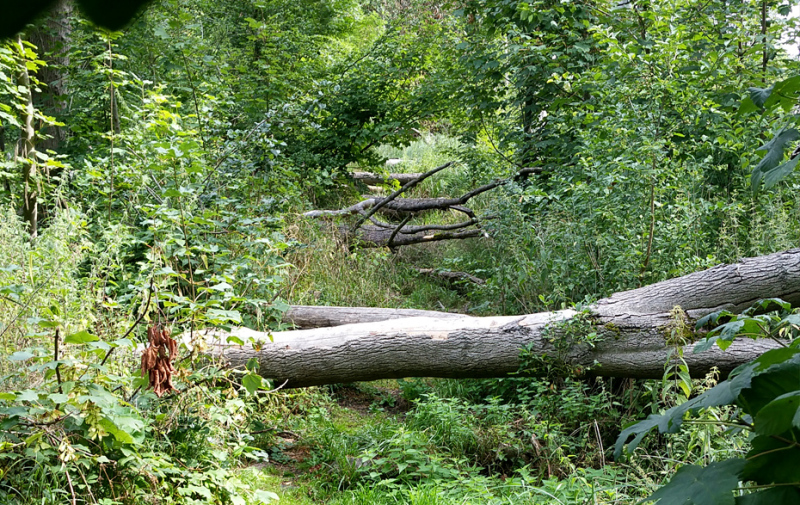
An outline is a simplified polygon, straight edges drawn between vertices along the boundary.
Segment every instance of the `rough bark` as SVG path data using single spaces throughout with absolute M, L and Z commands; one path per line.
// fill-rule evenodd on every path
M 419 317 L 307 330 L 273 333 L 271 342 L 267 334 L 238 328 L 232 332 L 244 342 L 259 341 L 258 352 L 250 345 L 239 346 L 226 342 L 226 332 L 208 332 L 209 337 L 216 342 L 212 353 L 223 356 L 231 366 L 242 366 L 252 357 L 258 358 L 262 376 L 287 382 L 289 387 L 416 376 L 461 378 L 498 377 L 517 371 L 520 365 L 520 350 L 526 348 L 546 364 L 565 373 L 638 378 L 662 378 L 669 348 L 665 341 L 675 320 L 674 309 L 678 305 L 691 326 L 694 319 L 721 308 L 739 311 L 761 298 L 778 297 L 796 304 L 800 303 L 800 248 L 757 258 L 752 258 L 614 295 L 597 303 L 582 317 L 572 310 L 516 316 L 492 317 Z M 694 343 L 684 347 L 684 357 L 694 377 L 702 376 L 716 366 L 723 374 L 778 344 L 772 340 L 738 340 L 724 353 L 717 348 L 701 353 L 693 353 Z M 597 339 L 587 341 L 585 333 L 597 333 Z M 531 369 L 533 375 L 545 370 Z
M 396 181 L 402 186 L 418 178 L 423 174 L 419 173 L 394 173 L 384 174 L 360 171 L 356 171 L 351 174 L 354 179 L 368 185 L 374 185 L 385 184 Z
M 38 80 L 47 86 L 33 91 L 33 101 L 35 106 L 45 114 L 61 119 L 66 111 L 66 102 L 64 98 L 68 92 L 68 85 L 66 75 L 66 69 L 70 63 L 69 50 L 72 28 L 71 20 L 72 14 L 72 3 L 68 0 L 57 0 L 48 15 L 39 22 L 29 37 L 30 42 L 37 46 L 38 52 L 41 58 L 47 61 L 47 65 L 37 71 Z M 66 136 L 64 128 L 54 125 L 46 125 L 38 132 L 42 137 L 37 146 L 40 151 L 58 151 Z
M 24 112 L 21 123 L 20 134 L 15 151 L 15 160 L 21 164 L 23 188 L 23 207 L 22 211 L 24 220 L 28 223 L 30 235 L 34 238 L 38 236 L 38 198 L 39 194 L 38 167 L 35 150 L 36 134 L 34 126 L 35 116 L 30 75 L 25 60 L 20 67 L 17 82 L 20 88 L 24 90 L 25 97 Z M 18 35 L 16 41 L 21 55 L 25 55 L 25 48 L 22 38 Z

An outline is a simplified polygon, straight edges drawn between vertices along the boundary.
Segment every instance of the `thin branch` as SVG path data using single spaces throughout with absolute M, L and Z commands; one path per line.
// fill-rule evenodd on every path
M 56 328 L 54 340 L 54 361 L 57 362 L 55 369 L 57 380 L 59 393 L 63 394 L 62 387 L 62 378 L 60 372 L 60 363 L 58 363 L 60 356 L 60 351 L 59 347 L 60 343 L 60 328 Z
M 433 169 L 423 174 L 418 178 L 406 184 L 386 198 L 377 203 L 366 215 L 361 217 L 352 228 L 352 232 L 356 230 L 370 217 L 381 208 L 395 199 L 406 191 L 414 187 L 427 178 L 449 167 L 456 162 L 451 161 Z
M 148 295 L 145 307 L 133 324 L 128 330 L 121 338 L 122 339 L 126 338 L 136 327 L 146 314 L 149 308 L 151 297 L 153 290 L 153 277 L 150 280 L 150 285 L 148 289 Z M 105 364 L 113 352 L 117 347 L 113 347 L 107 351 L 106 355 L 102 361 L 100 366 L 106 365 Z
M 390 236 L 387 242 L 387 247 L 391 249 L 393 245 L 393 241 L 404 225 L 408 223 L 413 216 L 413 214 L 408 214 L 401 222 L 393 231 Z

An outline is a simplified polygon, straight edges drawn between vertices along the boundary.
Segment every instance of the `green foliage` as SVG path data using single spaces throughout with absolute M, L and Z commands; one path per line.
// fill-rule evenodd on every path
M 731 318 L 729 322 L 717 327 L 710 333 L 704 346 L 697 346 L 694 352 L 702 352 L 715 342 L 724 349 L 738 336 L 771 338 L 782 344 L 781 348 L 770 350 L 752 362 L 742 365 L 733 371 L 728 379 L 700 395 L 668 410 L 664 413 L 651 415 L 646 420 L 625 428 L 617 440 L 615 456 L 620 457 L 624 444 L 631 435 L 636 435 L 627 448 L 631 453 L 647 433 L 657 427 L 661 433 L 674 433 L 681 429 L 686 414 L 722 405 L 734 405 L 741 409 L 735 421 L 727 424 L 752 432 L 751 446 L 746 460 L 728 459 L 705 468 L 693 467 L 678 473 L 667 485 L 649 498 L 665 500 L 669 503 L 685 503 L 688 498 L 693 503 L 733 503 L 733 491 L 739 489 L 739 481 L 752 481 L 760 488 L 768 489 L 774 486 L 788 486 L 794 491 L 785 497 L 797 497 L 799 476 L 789 463 L 790 459 L 800 456 L 795 441 L 800 423 L 797 402 L 800 361 L 798 362 L 797 335 L 800 328 L 797 311 L 793 311 L 790 304 L 777 299 L 761 300 L 739 316 L 721 310 L 698 321 L 698 329 L 710 322 L 717 323 L 723 318 Z M 707 495 L 709 487 L 714 495 Z

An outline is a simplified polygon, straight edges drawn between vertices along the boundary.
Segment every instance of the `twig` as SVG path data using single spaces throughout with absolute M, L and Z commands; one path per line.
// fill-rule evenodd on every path
M 151 277 L 150 281 L 150 285 L 148 289 L 148 295 L 145 308 L 133 324 L 129 329 L 121 338 L 122 339 L 126 338 L 135 328 L 143 318 L 146 314 L 149 308 L 151 297 L 153 290 L 153 278 Z M 106 365 L 105 364 L 113 352 L 117 347 L 113 347 L 107 351 L 106 355 L 102 361 L 100 366 Z
M 57 363 L 55 369 L 57 380 L 59 393 L 63 395 L 62 384 L 62 380 L 60 372 L 60 363 L 58 362 L 60 358 L 59 346 L 60 342 L 60 328 L 56 328 L 54 340 L 54 359 Z
M 281 385 L 276 388 L 264 392 L 264 394 L 267 394 L 274 393 L 285 387 L 288 382 L 288 379 L 286 379 Z
M 65 473 L 67 478 L 68 484 L 72 499 L 71 498 L 72 505 L 77 505 L 77 500 L 71 478 L 68 470 L 66 470 Z
M 408 223 L 413 216 L 413 214 L 409 213 L 393 231 L 388 239 L 387 243 L 387 247 L 391 249 L 393 244 L 393 240 L 404 225 Z

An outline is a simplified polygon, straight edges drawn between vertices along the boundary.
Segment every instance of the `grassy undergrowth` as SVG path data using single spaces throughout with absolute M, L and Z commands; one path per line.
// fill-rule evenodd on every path
M 270 456 L 270 464 L 243 469 L 238 476 L 251 485 L 276 490 L 283 503 L 385 504 L 507 504 L 633 504 L 649 495 L 679 462 L 698 460 L 710 453 L 720 455 L 738 448 L 713 445 L 714 433 L 700 427 L 687 435 L 666 437 L 624 464 L 608 462 L 608 450 L 622 423 L 639 413 L 635 409 L 647 407 L 647 397 L 634 394 L 646 383 L 607 384 L 599 381 L 592 385 L 574 381 L 554 383 L 537 379 L 473 380 L 469 381 L 412 379 L 311 389 L 298 394 L 286 393 L 281 403 L 292 414 L 279 420 L 286 429 L 259 440 Z M 655 457 L 656 450 L 663 453 L 666 446 L 667 456 Z M 626 407 L 619 403 L 624 399 L 634 402 Z

